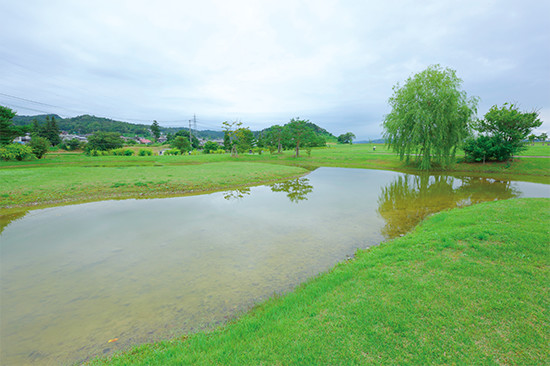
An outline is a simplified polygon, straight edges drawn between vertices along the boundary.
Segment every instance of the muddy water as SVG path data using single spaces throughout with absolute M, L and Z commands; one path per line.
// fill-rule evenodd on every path
M 165 199 L 108 201 L 32 211 L 8 224 L 0 235 L 0 363 L 4 365 L 31 364 L 70 364 L 132 346 L 214 326 L 223 322 L 273 294 L 284 292 L 352 255 L 356 249 L 371 246 L 405 232 L 429 214 L 445 209 L 490 200 L 524 197 L 550 197 L 549 185 L 493 180 L 480 178 L 407 175 L 393 172 L 331 168 L 320 168 L 304 178 L 278 184 L 198 196 Z

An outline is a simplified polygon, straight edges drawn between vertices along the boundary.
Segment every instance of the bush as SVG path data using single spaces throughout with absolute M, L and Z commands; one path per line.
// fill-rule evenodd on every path
M 32 148 L 28 146 L 20 144 L 7 144 L 9 145 L 0 146 L 0 159 L 8 161 L 13 160 L 21 161 L 24 160 L 30 160 L 35 157 L 33 153 Z
M 150 149 L 139 149 L 138 154 L 140 156 L 151 156 L 153 155 L 153 151 Z
M 29 145 L 31 149 L 33 154 L 39 159 L 40 159 L 48 152 L 50 145 L 50 141 L 45 138 L 37 136 L 33 136 L 31 140 Z
M 173 149 L 165 150 L 163 154 L 166 155 L 177 155 L 181 154 L 180 150 L 175 148 Z
M 212 141 L 208 141 L 204 144 L 203 149 L 204 153 L 207 154 L 214 152 L 218 150 L 219 146 L 218 144 Z
M 120 149 L 117 149 L 111 150 L 111 153 L 116 156 L 132 156 L 134 155 L 134 151 L 130 149 L 118 148 Z
M 109 155 L 109 153 L 108 151 L 98 150 L 85 150 L 85 154 L 91 156 L 104 156 Z
M 67 150 L 72 150 L 70 151 L 77 150 L 81 145 L 81 144 L 80 140 L 76 139 L 72 139 L 68 141 L 65 144 L 67 148 Z
M 466 141 L 463 146 L 463 149 L 465 153 L 465 160 L 469 162 L 485 162 L 490 160 L 503 161 L 509 160 L 512 156 L 514 150 L 514 146 L 506 141 L 502 140 L 496 136 L 480 136 L 476 138 L 471 138 Z

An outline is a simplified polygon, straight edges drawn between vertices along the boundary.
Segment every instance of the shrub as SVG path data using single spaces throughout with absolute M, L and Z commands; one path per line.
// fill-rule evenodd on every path
M 177 155 L 181 154 L 180 150 L 175 148 L 173 149 L 165 150 L 163 154 L 166 155 Z
M 140 156 L 151 156 L 153 155 L 153 151 L 150 149 L 139 149 L 138 154 Z
M 120 149 L 115 149 L 111 150 L 111 153 L 116 156 L 132 156 L 134 155 L 134 151 L 130 149 L 118 148 Z
M 18 144 L 7 144 L 9 145 L 0 146 L 0 159 L 8 161 L 13 160 L 21 161 L 24 160 L 29 160 L 35 158 L 31 147 L 26 145 Z
M 469 162 L 483 162 L 491 160 L 504 161 L 510 159 L 513 153 L 514 149 L 513 145 L 501 139 L 497 136 L 480 136 L 476 138 L 471 138 L 466 141 L 463 146 L 463 149 L 465 153 L 465 160 Z
M 39 159 L 40 159 L 47 153 L 50 146 L 50 141 L 45 138 L 38 136 L 33 136 L 31 140 L 29 145 L 31 149 L 33 154 Z

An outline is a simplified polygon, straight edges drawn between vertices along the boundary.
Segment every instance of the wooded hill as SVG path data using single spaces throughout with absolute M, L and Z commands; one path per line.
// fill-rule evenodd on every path
M 136 124 L 88 115 L 84 115 L 68 118 L 63 118 L 55 114 L 43 114 L 45 115 L 25 116 L 16 116 L 12 119 L 15 126 L 23 126 L 32 125 L 33 119 L 42 124 L 46 123 L 46 118 L 55 118 L 59 130 L 65 131 L 72 134 L 77 134 L 84 135 L 99 131 L 106 132 L 116 132 L 122 135 L 129 135 L 151 136 L 150 125 L 142 124 Z M 208 140 L 223 139 L 224 135 L 224 131 L 203 130 L 196 133 L 197 137 Z M 322 136 L 328 141 L 334 141 L 336 137 L 324 129 L 311 122 L 306 123 L 317 134 Z M 185 127 L 164 127 L 160 126 L 161 133 L 166 134 L 174 134 L 181 130 L 189 130 Z M 256 138 L 260 131 L 253 131 Z M 270 129 L 263 129 L 262 132 Z

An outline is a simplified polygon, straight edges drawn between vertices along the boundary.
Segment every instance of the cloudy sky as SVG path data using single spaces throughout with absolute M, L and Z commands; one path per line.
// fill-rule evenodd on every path
M 483 116 L 492 105 L 515 101 L 524 110 L 539 110 L 544 124 L 537 132 L 550 131 L 550 2 L 541 0 L 383 1 L 276 0 L 126 1 L 112 0 L 76 1 L 0 0 L 0 105 L 9 106 L 21 115 L 56 113 L 64 117 L 89 114 L 131 122 L 151 124 L 153 119 L 165 126 L 185 126 L 196 113 L 198 129 L 221 129 L 221 122 L 239 120 L 254 130 L 288 122 L 293 116 L 308 119 L 337 135 L 351 130 L 360 140 L 381 137 L 381 122 L 389 110 L 387 102 L 392 93 L 392 86 L 432 64 L 439 64 L 456 70 L 468 95 L 481 97 L 478 116 Z

